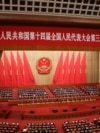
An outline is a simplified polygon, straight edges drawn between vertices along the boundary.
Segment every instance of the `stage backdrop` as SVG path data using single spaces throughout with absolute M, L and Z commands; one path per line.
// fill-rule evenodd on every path
M 0 75 L 0 86 L 25 86 L 40 85 L 61 84 L 70 84 L 89 83 L 94 83 L 99 82 L 99 70 L 100 58 L 99 60 L 100 55 L 99 52 L 95 52 L 89 51 L 88 52 L 84 51 L 39 51 L 4 51 L 1 58 L 0 65 L 0 70 L 1 68 Z

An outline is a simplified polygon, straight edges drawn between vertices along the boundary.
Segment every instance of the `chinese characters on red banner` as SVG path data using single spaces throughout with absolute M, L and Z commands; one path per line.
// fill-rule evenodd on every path
M 0 26 L 0 46 L 4 46 L 2 48 L 5 46 L 9 46 L 9 48 L 13 46 L 23 45 L 24 46 L 31 46 L 31 48 L 35 46 L 36 46 L 36 48 L 40 46 L 44 46 L 42 47 L 48 46 L 48 48 L 51 46 L 65 46 L 63 47 L 72 46 L 89 46 L 93 47 L 100 46 L 100 30 L 98 29 L 91 29 L 83 28 L 85 29 L 80 28 L 76 28 L 52 27 L 46 27 L 28 26 Z
M 28 32 L 26 31 L 22 32 L 21 30 L 20 32 L 14 31 L 1 31 L 0 34 L 0 40 L 43 40 L 47 41 L 45 40 L 54 41 L 68 41 L 81 42 L 79 41 L 86 42 L 100 42 L 100 35 L 98 34 L 94 34 L 90 33 L 92 34 L 78 33 L 73 33 L 65 32 L 67 33 L 54 32 L 56 33 L 52 32 L 37 32 L 31 31 L 33 32 L 28 31 Z

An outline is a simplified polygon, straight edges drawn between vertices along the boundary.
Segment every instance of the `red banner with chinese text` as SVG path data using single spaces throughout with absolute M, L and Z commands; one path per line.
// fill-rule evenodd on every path
M 20 45 L 24 46 L 25 45 L 32 45 L 33 47 L 36 46 L 71 46 L 92 46 L 90 47 L 100 46 L 100 29 L 96 29 L 78 28 L 71 28 L 53 27 L 46 27 L 22 26 L 0 26 L 0 46 L 9 45 L 9 46 Z

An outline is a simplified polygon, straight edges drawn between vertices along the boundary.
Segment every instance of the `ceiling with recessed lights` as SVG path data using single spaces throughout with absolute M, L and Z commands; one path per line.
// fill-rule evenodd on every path
M 69 17 L 67 16 L 74 17 L 80 17 L 93 18 L 100 19 L 100 0 L 0 0 L 0 13 L 13 14 L 24 14 L 37 15 L 41 15 L 56 16 L 60 16 Z

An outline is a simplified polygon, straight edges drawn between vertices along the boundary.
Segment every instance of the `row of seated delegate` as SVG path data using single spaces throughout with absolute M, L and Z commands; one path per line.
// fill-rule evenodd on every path
M 50 122 L 48 123 L 28 123 L 22 131 L 21 133 L 58 133 L 58 131 L 54 123 Z
M 33 89 L 19 89 L 18 94 L 19 94 L 19 98 L 28 98 L 41 97 L 49 97 L 46 91 L 44 90 L 46 89 L 40 88 L 35 89 L 37 88 Z
M 84 92 L 83 92 L 77 88 L 75 87 L 64 87 L 66 88 L 56 87 L 58 88 L 53 88 L 51 89 L 52 93 L 56 96 L 81 96 L 85 95 Z
M 85 120 L 87 119 L 72 121 L 71 119 L 70 121 L 68 120 L 62 123 L 62 128 L 64 131 L 64 133 L 100 133 L 100 118 L 96 118 L 92 120 Z M 21 129 L 21 133 L 59 133 L 59 132 L 56 125 L 54 124 L 56 123 L 50 122 L 42 122 L 40 123 L 29 123 L 26 125 L 25 126 L 25 127 Z M 15 133 L 19 132 L 20 126 L 20 124 L 18 123 L 12 123 L 4 122 L 0 122 L 0 133 Z
M 69 121 L 71 122 L 68 121 L 64 122 L 62 126 L 64 130 L 65 133 L 100 133 L 100 118 L 96 119 L 92 120 L 94 121 L 85 120 L 75 121 Z
M 91 86 L 83 85 L 85 86 L 81 86 L 81 89 L 85 91 L 88 95 L 96 95 L 100 94 L 100 88 L 99 88 L 95 86 Z
M 1 98 L 6 99 L 12 99 L 12 90 L 10 89 L 0 89 L 0 98 L 3 99 Z
M 89 91 L 88 89 L 83 89 L 83 86 L 81 91 L 79 88 L 78 88 L 74 86 L 70 87 L 66 87 L 64 88 L 58 87 L 60 88 L 54 88 L 50 89 L 52 93 L 52 96 L 57 96 L 55 97 L 62 96 L 73 97 L 73 96 L 77 97 L 86 96 L 90 96 L 94 94 L 94 95 L 99 94 L 100 94 L 100 89 L 96 87 L 90 91 L 91 92 L 89 95 L 88 91 Z M 19 97 L 19 99 L 24 98 L 29 98 L 44 97 L 48 97 L 46 98 L 50 97 L 46 90 L 43 88 L 34 88 L 32 89 L 19 89 L 18 93 Z M 92 92 L 92 90 L 94 90 L 95 93 Z M 84 90 L 87 92 L 85 94 Z M 89 88 L 91 87 L 87 87 L 85 88 Z M 92 86 L 91 88 L 93 88 Z
M 0 133 L 17 133 L 20 127 L 19 128 L 19 123 L 12 123 L 4 122 L 0 122 Z
M 80 98 L 86 101 L 87 100 L 89 100 L 89 98 L 86 98 L 89 96 L 91 100 L 91 96 L 99 96 L 95 94 L 100 94 L 100 89 L 96 87 L 92 86 L 86 87 L 88 86 L 84 87 L 80 87 L 82 88 L 80 89 L 75 86 L 71 86 L 73 87 L 65 87 L 61 88 L 63 87 L 51 88 L 50 90 L 52 94 L 52 95 L 48 93 L 48 91 L 46 89 L 42 88 L 30 88 L 32 89 L 28 88 L 18 89 L 16 93 L 18 92 L 18 98 L 15 99 L 35 99 L 39 98 L 37 99 L 44 98 L 42 99 L 48 98 L 46 99 L 53 98 L 51 99 L 55 98 L 54 99 L 59 97 L 64 98 L 62 97 L 67 98 L 67 101 L 70 101 L 71 98 L 73 102 L 74 101 L 73 98 L 74 96 L 75 100 L 81 99 Z M 1 89 L 0 92 L 0 98 L 3 99 L 13 100 L 14 98 L 13 93 L 13 89 Z M 47 101 L 49 101 L 48 99 Z

